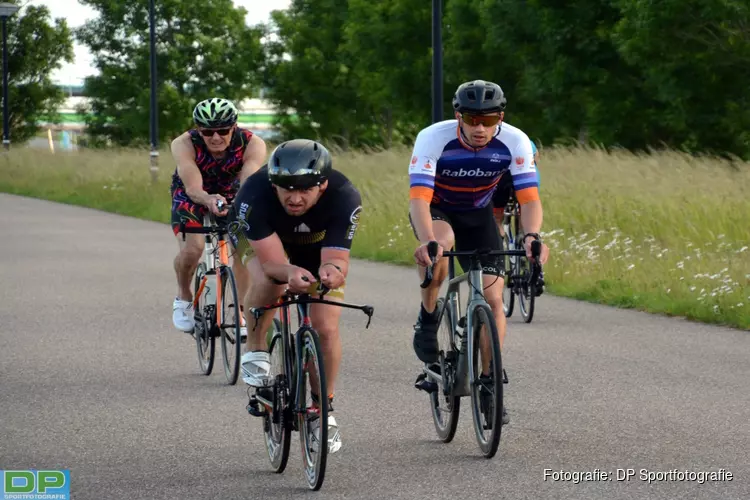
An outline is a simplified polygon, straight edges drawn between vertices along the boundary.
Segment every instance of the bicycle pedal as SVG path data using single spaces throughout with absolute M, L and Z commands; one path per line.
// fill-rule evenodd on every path
M 439 388 L 437 383 L 430 381 L 426 379 L 426 374 L 423 373 L 418 376 L 415 384 L 415 388 L 426 392 L 431 394 L 432 393 L 437 392 Z
M 251 396 L 246 408 L 249 414 L 258 417 L 263 417 L 267 415 L 267 413 L 263 407 L 259 403 L 255 396 Z

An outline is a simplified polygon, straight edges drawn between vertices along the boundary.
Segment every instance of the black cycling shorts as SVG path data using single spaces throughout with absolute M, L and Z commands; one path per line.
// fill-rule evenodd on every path
M 451 227 L 455 236 L 455 251 L 470 251 L 479 249 L 502 250 L 502 239 L 498 230 L 493 211 L 493 205 L 489 204 L 483 208 L 459 212 L 443 211 L 431 204 L 430 208 L 432 220 L 439 220 L 447 222 Z M 505 277 L 505 259 L 500 256 L 482 256 L 480 260 L 484 274 Z M 464 273 L 470 269 L 470 259 L 466 257 L 456 257 Z M 416 232 L 410 215 L 409 220 L 416 238 Z

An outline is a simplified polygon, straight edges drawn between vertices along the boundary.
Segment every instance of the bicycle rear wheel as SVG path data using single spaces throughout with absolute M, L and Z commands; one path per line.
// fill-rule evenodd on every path
M 501 436 L 503 399 L 503 374 L 498 332 L 492 312 L 488 305 L 479 305 L 473 310 L 472 319 L 472 345 L 468 352 L 469 359 L 472 411 L 475 432 L 480 449 L 486 458 L 491 458 L 496 454 Z
M 322 486 L 325 475 L 328 452 L 328 395 L 321 347 L 318 334 L 312 328 L 307 328 L 302 332 L 301 343 L 298 347 L 298 358 L 301 374 L 300 400 L 298 402 L 302 410 L 298 415 L 298 419 L 304 471 L 309 488 L 316 491 Z M 318 405 L 314 404 L 312 400 L 312 394 L 318 394 Z
M 271 360 L 271 370 L 270 374 L 275 380 L 273 387 L 263 390 L 273 405 L 265 408 L 267 413 L 264 419 L 264 434 L 266 448 L 271 466 L 275 472 L 281 473 L 285 470 L 289 457 L 292 427 L 290 418 L 291 390 L 291 375 L 286 373 L 283 344 L 283 339 L 280 322 L 274 317 L 273 332 L 269 344 L 269 352 Z
M 198 295 L 200 287 L 206 272 L 206 268 L 205 264 L 201 262 L 197 267 L 195 275 L 194 288 L 194 297 L 198 296 L 197 305 L 194 312 L 195 324 L 194 331 L 199 365 L 203 373 L 207 376 L 211 374 L 215 357 L 215 338 L 212 331 L 213 319 L 212 311 L 213 307 L 206 303 L 206 298 L 205 289 Z M 207 286 L 214 286 L 214 283 L 207 283 Z M 207 278 L 211 281 L 212 275 Z
M 241 354 L 241 327 L 240 316 L 241 312 L 234 274 L 231 268 L 223 265 L 220 269 L 221 277 L 221 313 L 220 317 L 221 333 L 221 342 L 224 365 L 224 371 L 229 385 L 235 385 L 239 374 Z
M 506 273 L 502 295 L 503 303 L 503 309 L 505 317 L 507 318 L 511 316 L 514 310 L 515 298 L 513 277 L 515 266 L 515 262 L 519 257 L 504 256 L 505 262 L 505 269 Z M 505 250 L 513 250 L 514 246 L 513 242 L 514 234 L 509 234 L 510 228 L 506 226 L 505 231 L 506 231 L 503 239 Z
M 435 381 L 439 388 L 434 392 L 430 393 L 430 400 L 431 412 L 438 437 L 445 443 L 451 442 L 456 431 L 460 413 L 460 397 L 453 396 L 453 386 L 457 367 L 458 351 L 461 340 L 454 335 L 452 316 L 452 311 L 449 306 L 444 311 L 438 334 L 439 350 L 439 360 L 433 368 L 438 371 L 443 379 L 442 383 Z M 437 302 L 436 310 L 441 310 L 445 299 L 441 298 Z

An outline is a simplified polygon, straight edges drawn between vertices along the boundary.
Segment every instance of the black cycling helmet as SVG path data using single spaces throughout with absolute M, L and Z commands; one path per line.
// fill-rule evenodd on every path
M 286 189 L 305 189 L 322 184 L 328 177 L 332 169 L 332 157 L 326 148 L 316 141 L 304 139 L 294 139 L 280 144 L 272 153 L 268 161 L 268 176 L 271 183 Z
M 504 111 L 506 104 L 506 99 L 500 86 L 492 82 L 481 80 L 476 80 L 462 83 L 457 89 L 454 95 L 453 102 L 454 110 L 460 113 L 467 112 L 471 112 L 479 114 L 484 114 Z

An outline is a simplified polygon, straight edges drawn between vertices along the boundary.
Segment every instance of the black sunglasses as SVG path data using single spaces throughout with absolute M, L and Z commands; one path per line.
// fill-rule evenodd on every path
M 229 134 L 231 132 L 232 128 L 230 126 L 229 128 L 213 129 L 201 129 L 200 132 L 203 136 L 207 137 L 211 137 L 216 133 L 217 133 L 221 136 L 225 136 Z

